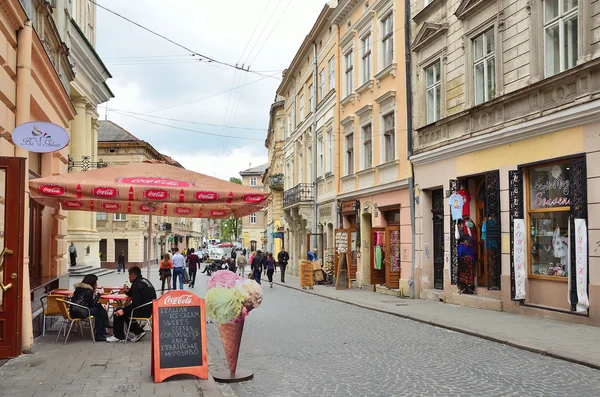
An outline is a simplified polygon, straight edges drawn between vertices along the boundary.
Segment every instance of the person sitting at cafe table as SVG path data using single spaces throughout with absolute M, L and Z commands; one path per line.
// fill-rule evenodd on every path
M 87 318 L 89 315 L 94 316 L 95 328 L 95 341 L 105 341 L 108 334 L 105 329 L 108 327 L 108 315 L 105 308 L 98 302 L 101 294 L 97 289 L 98 276 L 90 274 L 84 277 L 81 283 L 74 284 L 75 289 L 70 302 L 89 308 L 90 312 L 80 307 L 73 305 L 69 306 L 70 315 L 74 318 Z
M 131 283 L 131 287 L 125 286 L 126 293 L 131 299 L 131 303 L 128 305 L 115 311 L 114 315 L 113 326 L 114 335 L 107 338 L 107 342 L 124 342 L 126 337 L 125 332 L 125 327 L 131 317 L 133 310 L 149 302 L 151 302 L 157 298 L 156 291 L 150 281 L 142 277 L 140 268 L 136 266 L 129 268 L 129 279 Z M 129 338 L 133 342 L 138 341 L 146 335 L 143 329 L 135 320 L 131 325 L 130 331 L 134 334 Z M 152 316 L 152 305 L 148 305 L 135 311 L 135 317 L 148 318 Z

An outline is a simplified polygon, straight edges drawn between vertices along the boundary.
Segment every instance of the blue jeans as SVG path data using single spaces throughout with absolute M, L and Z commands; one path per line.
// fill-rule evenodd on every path
M 253 272 L 254 276 L 254 280 L 259 284 L 261 284 L 261 271 L 257 269 L 254 269 Z
M 182 267 L 180 268 L 174 268 L 173 271 L 173 290 L 177 290 L 177 280 L 179 277 L 179 289 L 183 290 L 183 269 Z
M 118 266 L 118 272 L 122 271 L 125 272 L 125 264 L 123 263 L 119 263 Z

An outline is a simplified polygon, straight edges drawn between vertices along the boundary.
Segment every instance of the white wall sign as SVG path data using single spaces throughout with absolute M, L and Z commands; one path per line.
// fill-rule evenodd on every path
M 587 293 L 588 273 L 587 265 L 588 255 L 588 240 L 586 223 L 584 219 L 575 219 L 575 246 L 576 252 L 575 256 L 577 296 L 578 300 L 576 307 L 576 311 L 581 312 L 587 311 L 589 307 L 589 301 Z
M 525 264 L 526 242 L 525 223 L 524 219 L 513 219 L 513 257 L 515 292 L 515 299 L 520 300 L 525 299 L 526 295 L 525 289 L 526 277 Z
M 59 126 L 48 122 L 35 122 L 24 123 L 16 127 L 12 133 L 12 139 L 15 145 L 31 152 L 42 153 L 54 152 L 60 150 L 68 145 L 70 140 L 70 136 L 66 130 Z

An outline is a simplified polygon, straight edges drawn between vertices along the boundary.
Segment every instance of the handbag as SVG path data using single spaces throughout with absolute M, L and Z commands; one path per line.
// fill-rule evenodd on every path
M 254 280 L 254 274 L 253 270 L 251 270 L 248 275 L 248 279 Z

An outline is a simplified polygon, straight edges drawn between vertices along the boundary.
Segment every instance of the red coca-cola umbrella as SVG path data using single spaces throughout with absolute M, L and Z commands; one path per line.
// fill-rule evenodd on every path
M 69 210 L 149 215 L 149 227 L 148 252 L 150 252 L 152 232 L 152 219 L 153 215 L 198 218 L 217 218 L 226 219 L 233 215 L 237 218 L 251 214 L 260 210 L 266 205 L 268 196 L 265 192 L 156 161 L 150 161 L 35 179 L 29 181 L 31 197 L 42 205 Z M 149 258 L 147 269 L 149 275 Z

